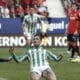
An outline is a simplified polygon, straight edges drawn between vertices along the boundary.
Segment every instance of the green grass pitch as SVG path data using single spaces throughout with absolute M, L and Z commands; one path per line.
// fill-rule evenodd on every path
M 30 63 L 29 65 L 28 61 L 24 61 L 20 63 L 17 63 L 13 60 L 9 62 L 2 62 L 4 63 L 0 62 L 0 80 L 5 80 L 3 79 L 8 80 L 30 80 L 30 76 L 29 78 L 30 74 L 30 67 L 29 69 Z M 66 54 L 65 54 L 62 60 L 58 62 L 52 61 L 49 60 L 50 65 L 52 69 L 55 73 L 57 78 L 57 80 L 80 80 L 80 63 L 72 63 L 66 60 L 68 59 L 70 55 Z M 8 49 L 9 48 L 0 48 L 0 58 L 7 58 L 9 56 Z M 54 53 L 55 52 L 57 56 L 60 51 L 62 52 L 66 52 L 66 48 L 54 48 L 56 49 L 50 48 L 50 50 Z M 26 49 L 24 48 L 16 48 L 15 51 L 17 54 L 18 55 L 19 55 Z M 43 78 L 39 79 L 42 80 L 46 80 Z

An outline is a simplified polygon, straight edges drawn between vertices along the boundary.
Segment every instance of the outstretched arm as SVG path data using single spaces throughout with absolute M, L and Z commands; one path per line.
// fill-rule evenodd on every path
M 13 58 L 16 62 L 21 62 L 27 58 L 28 58 L 28 56 L 27 52 L 23 52 L 25 53 L 23 54 L 22 55 L 18 57 L 14 52 L 14 48 L 10 48 L 9 51 Z
M 57 56 L 50 51 L 47 50 L 47 57 L 52 60 L 59 61 L 61 60 L 63 56 L 61 55 L 63 54 L 61 54 Z
M 0 62 L 9 62 L 11 60 L 8 59 L 0 58 Z

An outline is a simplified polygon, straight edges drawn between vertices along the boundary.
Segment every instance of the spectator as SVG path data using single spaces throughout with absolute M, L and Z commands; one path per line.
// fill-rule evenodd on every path
M 3 17 L 3 13 L 4 7 L 6 7 L 8 4 L 8 0 L 0 0 L 0 17 Z
M 2 8 L 1 12 L 2 14 L 2 18 L 10 18 L 9 11 L 8 7 L 6 5 Z
M 10 12 L 10 17 L 13 18 L 17 17 L 15 15 L 15 7 L 14 2 L 15 1 L 11 0 L 10 1 L 8 5 L 10 11 L 9 14 Z
M 29 5 L 27 5 L 23 8 L 24 10 L 24 15 L 27 15 L 29 11 Z
M 17 18 L 18 17 L 22 18 L 24 15 L 24 11 L 21 5 L 17 5 L 15 10 L 15 14 Z

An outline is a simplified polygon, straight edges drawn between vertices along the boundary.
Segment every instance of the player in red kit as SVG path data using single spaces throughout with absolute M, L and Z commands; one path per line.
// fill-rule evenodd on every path
M 79 43 L 80 43 L 80 10 L 78 10 L 78 14 L 77 17 L 78 15 L 77 20 L 77 30 L 79 39 Z M 80 46 L 80 45 L 79 45 L 79 46 Z
M 79 9 L 77 12 L 77 37 L 79 42 L 79 46 L 80 46 L 80 11 Z M 75 62 L 80 62 L 80 47 L 79 48 L 78 46 L 79 50 L 78 57 L 75 59 L 71 61 Z
M 79 49 L 77 45 L 77 37 L 76 36 L 77 32 L 77 28 L 76 23 L 77 25 L 77 19 L 76 21 L 77 17 L 77 5 L 73 3 L 71 7 L 73 9 L 68 10 L 68 19 L 69 19 L 68 23 L 68 27 L 66 31 L 67 35 L 68 47 L 69 45 L 68 52 L 71 48 L 72 50 L 72 52 L 70 53 L 72 53 L 70 57 L 70 60 L 72 60 L 74 56 L 75 51 L 76 52 L 79 53 Z M 70 12 L 70 10 L 71 10 L 71 11 Z

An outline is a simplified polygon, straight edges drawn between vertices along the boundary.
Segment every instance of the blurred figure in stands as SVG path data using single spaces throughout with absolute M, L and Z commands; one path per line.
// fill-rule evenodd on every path
M 15 4 L 14 0 L 9 0 L 8 7 L 10 11 L 9 14 L 10 12 L 10 17 L 13 18 L 17 17 L 15 15 Z
M 10 18 L 9 11 L 8 7 L 7 6 L 6 4 L 2 9 L 1 11 L 2 15 L 2 18 Z
M 47 46 L 48 41 L 48 37 L 46 33 L 41 33 L 42 41 L 41 45 L 43 46 Z
M 22 18 L 24 16 L 24 12 L 23 8 L 20 4 L 16 6 L 15 13 L 16 17 L 18 17 Z
M 8 4 L 8 0 L 0 0 L 0 13 L 2 18 L 9 18 L 10 17 L 9 14 L 9 10 L 7 6 Z

